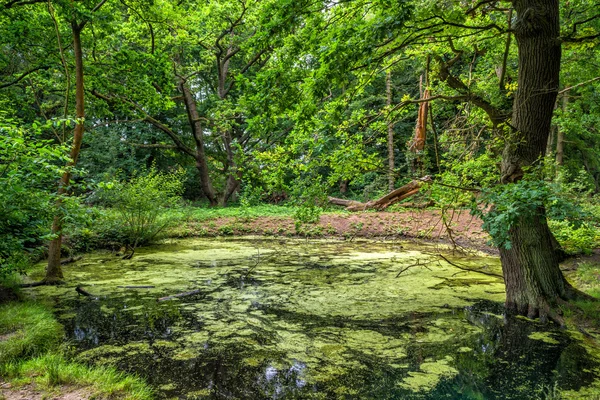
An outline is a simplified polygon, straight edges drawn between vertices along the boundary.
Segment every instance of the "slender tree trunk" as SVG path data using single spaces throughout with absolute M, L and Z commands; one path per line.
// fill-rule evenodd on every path
M 72 22 L 73 41 L 75 60 L 76 90 L 76 116 L 77 120 L 74 132 L 73 142 L 70 153 L 70 160 L 65 171 L 60 180 L 58 190 L 58 197 L 55 205 L 56 209 L 56 214 L 54 217 L 51 232 L 55 237 L 50 243 L 48 251 L 48 262 L 46 270 L 45 281 L 50 283 L 62 280 L 64 278 L 60 262 L 62 242 L 63 214 L 62 209 L 62 197 L 67 194 L 68 187 L 70 183 L 71 173 L 71 169 L 76 165 L 79 155 L 83 137 L 85 112 L 84 105 L 84 82 L 83 61 L 81 39 L 81 32 L 84 27 L 79 25 L 75 22 Z
M 217 198 L 210 178 L 208 165 L 205 153 L 203 129 L 199 116 L 195 100 L 190 90 L 183 79 L 180 82 L 180 91 L 182 92 L 190 126 L 196 146 L 196 167 L 199 171 L 201 187 L 211 206 L 217 205 Z
M 395 182 L 394 171 L 395 167 L 394 158 L 394 122 L 390 119 L 387 125 L 388 134 L 387 138 L 388 154 L 388 188 L 390 192 L 394 190 L 395 186 Z M 386 76 L 386 104 L 390 110 L 391 109 L 392 99 L 392 78 L 391 71 L 387 71 Z
M 222 196 L 219 201 L 220 206 L 226 206 L 229 200 L 234 193 L 239 189 L 240 185 L 239 173 L 237 167 L 235 163 L 233 150 L 231 145 L 232 141 L 230 132 L 226 132 L 223 136 L 223 141 L 225 148 L 227 156 L 227 163 L 225 167 L 225 172 L 227 175 L 225 188 Z
M 344 194 L 347 193 L 350 180 L 344 179 L 340 181 L 339 188 L 340 193 Z
M 513 4 L 518 15 L 514 30 L 519 52 L 519 64 L 518 89 L 514 102 L 512 121 L 515 139 L 507 143 L 502 156 L 501 175 L 503 184 L 511 184 L 520 180 L 524 174 L 523 169 L 537 161 L 544 154 L 551 126 L 552 114 L 558 91 L 561 51 L 559 36 L 559 0 L 515 0 Z M 552 308 L 560 298 L 567 299 L 575 292 L 564 279 L 553 244 L 552 235 L 546 222 L 546 214 L 544 208 L 539 208 L 535 215 L 522 215 L 509 231 L 510 249 L 501 248 L 500 253 L 506 287 L 506 306 L 511 311 L 531 317 L 539 316 L 543 319 L 553 314 Z
M 564 130 L 557 127 L 556 153 L 556 164 L 562 166 L 564 163 Z M 568 104 L 568 93 L 564 93 L 562 99 L 562 110 L 564 114 L 567 110 Z

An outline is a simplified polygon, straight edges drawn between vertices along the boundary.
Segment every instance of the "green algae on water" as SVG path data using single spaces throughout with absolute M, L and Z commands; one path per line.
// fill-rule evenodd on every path
M 154 247 L 141 248 L 132 260 L 122 260 L 107 252 L 96 252 L 65 268 L 68 286 L 31 289 L 32 295 L 52 302 L 83 360 L 114 365 L 147 378 L 157 388 L 160 398 L 214 396 L 218 391 L 220 398 L 418 398 L 459 397 L 468 391 L 487 398 L 502 393 L 509 398 L 519 398 L 532 379 L 554 385 L 556 359 L 567 365 L 569 359 L 561 350 L 574 340 L 562 333 L 537 332 L 537 327 L 524 320 L 508 326 L 501 316 L 504 286 L 501 278 L 462 270 L 434 255 L 438 248 L 398 242 L 307 240 L 245 238 L 224 240 L 197 239 L 171 240 Z M 457 257 L 447 254 L 448 260 L 466 267 L 500 273 L 499 260 L 488 256 Z M 577 390 L 594 379 L 592 374 L 573 374 L 565 388 Z M 196 295 L 158 303 L 157 298 L 191 290 L 200 290 Z M 527 351 L 548 355 L 548 362 L 516 356 Z M 79 283 L 98 298 L 80 298 L 73 289 Z M 524 372 L 495 381 L 491 378 L 504 374 L 509 365 Z M 118 286 L 153 285 L 151 289 L 125 289 Z

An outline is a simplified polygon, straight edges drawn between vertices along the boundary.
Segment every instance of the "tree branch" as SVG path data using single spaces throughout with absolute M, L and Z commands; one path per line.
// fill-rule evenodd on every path
M 47 70 L 51 67 L 49 66 L 39 66 L 22 74 L 16 79 L 10 82 L 0 84 L 0 89 L 2 89 L 16 84 L 23 79 L 32 73 L 37 71 L 40 70 Z
M 600 77 L 596 77 L 596 78 L 591 79 L 572 86 L 564 89 L 558 92 L 559 95 L 569 91 L 578 87 L 580 87 L 593 82 L 596 81 L 600 80 Z
M 175 144 L 177 148 L 184 153 L 189 155 L 195 158 L 196 156 L 194 151 L 186 145 L 180 137 L 170 128 L 161 122 L 151 116 L 140 106 L 131 100 L 118 97 L 117 100 L 131 105 L 144 116 L 142 120 L 147 122 L 168 135 Z M 94 96 L 103 100 L 110 104 L 114 104 L 116 100 L 112 97 L 99 93 L 94 88 L 91 92 Z

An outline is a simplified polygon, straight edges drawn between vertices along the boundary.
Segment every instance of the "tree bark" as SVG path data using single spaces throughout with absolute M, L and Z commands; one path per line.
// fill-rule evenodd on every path
M 387 128 L 388 134 L 387 138 L 388 156 L 388 188 L 390 192 L 394 190 L 395 186 L 395 182 L 394 171 L 395 167 L 394 152 L 394 123 L 390 119 L 387 124 Z M 392 99 L 392 79 L 391 70 L 386 73 L 386 104 L 390 110 L 391 109 Z
M 514 31 L 518 46 L 519 62 L 518 88 L 514 102 L 512 121 L 514 139 L 508 141 L 502 154 L 501 175 L 502 184 L 512 184 L 517 182 L 524 176 L 524 168 L 531 165 L 542 157 L 545 151 L 550 130 L 553 111 L 558 91 L 561 53 L 559 25 L 559 0 L 514 0 L 514 5 L 517 15 Z M 553 307 L 562 299 L 570 299 L 578 294 L 566 281 L 559 267 L 559 261 L 553 246 L 552 235 L 547 225 L 545 209 L 539 208 L 535 215 L 522 215 L 509 231 L 510 248 L 501 248 L 500 253 L 506 287 L 506 305 L 508 310 L 532 318 L 538 316 L 542 319 L 553 316 Z
M 81 38 L 81 32 L 84 26 L 80 25 L 73 21 L 71 24 L 73 36 L 73 41 L 75 61 L 76 89 L 76 118 L 77 118 L 70 155 L 71 160 L 68 163 L 59 183 L 58 192 L 58 198 L 55 205 L 56 211 L 51 229 L 54 239 L 50 242 L 48 252 L 48 262 L 44 282 L 54 282 L 61 281 L 64 277 L 61 266 L 62 229 L 63 225 L 62 198 L 67 192 L 71 176 L 71 169 L 76 165 L 79 155 L 83 137 L 85 112 L 84 105 L 84 83 L 83 60 Z
M 225 147 L 227 158 L 226 164 L 224 170 L 227 176 L 224 191 L 220 200 L 219 201 L 219 205 L 226 206 L 232 195 L 239 189 L 240 185 L 239 173 L 235 163 L 231 136 L 229 132 L 225 132 L 223 136 L 223 142 Z
M 564 165 L 564 130 L 557 127 L 556 151 L 556 164 L 560 166 Z M 566 111 L 568 106 L 568 93 L 564 93 L 562 99 L 562 109 L 563 115 Z
M 196 146 L 196 152 L 195 157 L 196 163 L 196 167 L 199 171 L 201 187 L 211 206 L 215 206 L 218 203 L 215 191 L 211 181 L 205 151 L 203 130 L 197 109 L 197 105 L 193 96 L 185 81 L 181 78 L 180 85 L 180 91 L 182 92 L 190 126 Z

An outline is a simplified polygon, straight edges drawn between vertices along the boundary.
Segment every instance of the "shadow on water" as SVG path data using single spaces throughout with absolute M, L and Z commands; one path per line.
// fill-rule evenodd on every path
M 262 351 L 254 345 L 244 345 L 243 339 L 236 345 L 207 342 L 184 359 L 173 357 L 175 348 L 160 346 L 156 341 L 175 340 L 183 334 L 173 326 L 181 326 L 194 331 L 202 331 L 203 323 L 191 313 L 181 312 L 174 304 L 159 305 L 151 301 L 130 302 L 80 300 L 73 304 L 76 316 L 64 322 L 78 348 L 87 349 L 102 345 L 121 345 L 141 341 L 147 345 L 142 349 L 132 348 L 123 353 L 110 354 L 120 369 L 140 374 L 158 388 L 161 396 L 170 397 L 186 394 L 218 399 L 301 398 L 336 398 L 341 394 L 350 398 L 445 399 L 507 399 L 542 398 L 557 385 L 562 389 L 576 389 L 589 384 L 598 377 L 591 370 L 594 366 L 583 347 L 559 331 L 546 332 L 548 340 L 533 339 L 529 336 L 544 329 L 529 321 L 518 319 L 503 320 L 496 313 L 502 308 L 498 303 L 480 302 L 470 307 L 453 310 L 453 317 L 467 320 L 481 331 L 469 337 L 452 337 L 440 343 L 421 343 L 409 340 L 405 356 L 400 358 L 401 366 L 394 365 L 374 354 L 362 352 L 360 346 L 347 351 L 345 357 L 356 365 L 333 379 L 307 380 L 308 366 L 301 360 L 285 361 L 285 354 L 274 351 Z M 354 330 L 372 330 L 390 337 L 401 337 L 422 331 L 438 317 L 435 313 L 418 314 L 386 320 L 374 321 L 339 318 L 319 318 L 274 309 L 265 311 L 283 321 L 304 322 L 308 332 L 318 332 L 319 328 L 346 328 Z M 426 392 L 397 384 L 419 372 L 421 366 L 433 360 L 441 360 L 450 357 L 447 367 L 458 371 L 450 377 L 443 376 Z M 254 338 L 257 343 L 272 341 L 273 332 L 256 332 Z M 322 367 L 336 368 L 340 360 L 330 360 L 325 356 L 319 361 Z M 142 306 L 143 311 L 135 313 L 129 309 Z M 259 360 L 255 363 L 247 363 L 248 358 Z
M 264 399 L 319 399 L 342 398 L 393 399 L 544 399 L 555 390 L 576 390 L 598 379 L 593 371 L 598 367 L 584 348 L 565 332 L 518 318 L 504 319 L 502 303 L 479 299 L 461 299 L 469 306 L 444 305 L 431 309 L 374 314 L 369 307 L 358 312 L 331 312 L 312 307 L 311 297 L 331 292 L 325 301 L 334 301 L 345 292 L 386 273 L 393 277 L 397 268 L 367 260 L 363 263 L 329 265 L 330 258 L 295 258 L 277 268 L 284 258 L 272 261 L 274 270 L 263 266 L 262 272 L 251 273 L 246 261 L 227 260 L 225 269 L 212 276 L 201 296 L 159 304 L 152 293 L 122 292 L 98 299 L 66 297 L 58 299 L 57 309 L 69 335 L 84 361 L 113 363 L 121 369 L 141 375 L 155 387 L 159 398 Z M 444 290 L 456 290 L 453 285 L 439 286 L 439 279 L 429 286 L 432 297 Z M 346 286 L 331 284 L 331 277 L 345 271 Z M 215 268 L 213 263 L 202 260 L 188 268 L 193 270 Z M 272 293 L 288 290 L 283 300 Z M 289 285 L 303 279 L 303 284 Z M 359 306 L 348 303 L 349 308 Z

